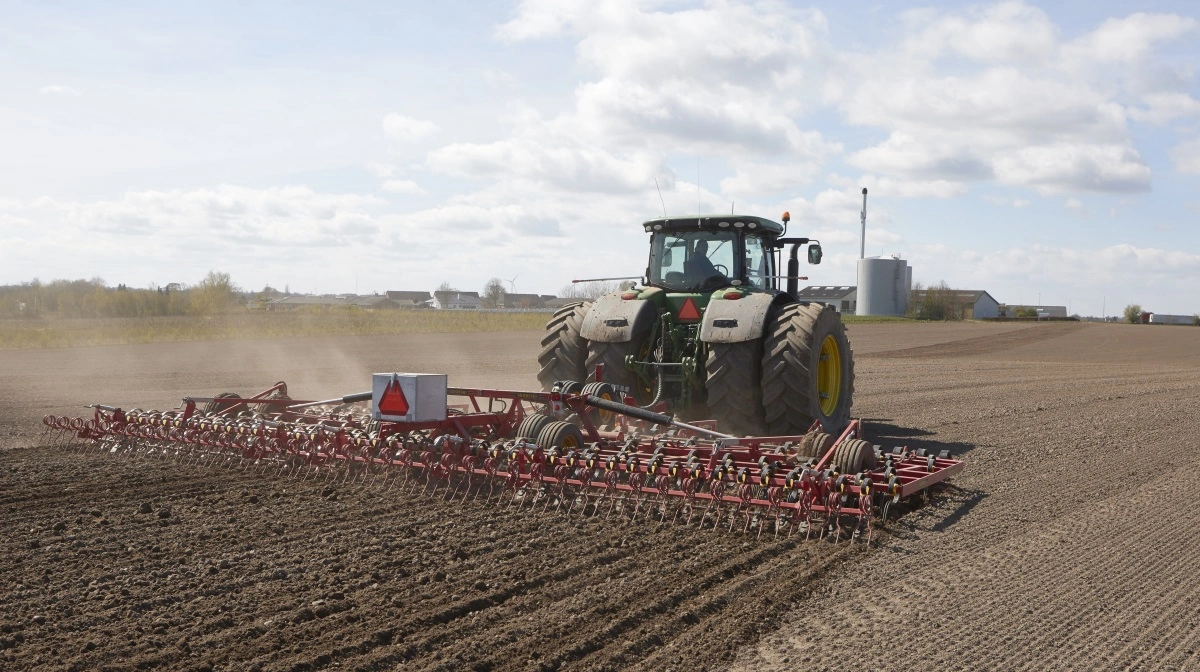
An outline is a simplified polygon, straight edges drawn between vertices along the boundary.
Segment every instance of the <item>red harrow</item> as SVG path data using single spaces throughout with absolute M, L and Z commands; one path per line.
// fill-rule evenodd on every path
M 128 410 L 96 404 L 91 419 L 45 416 L 48 441 L 111 453 L 124 452 L 312 478 L 365 481 L 440 494 L 445 499 L 473 499 L 604 516 L 651 517 L 666 521 L 761 534 L 872 538 L 872 519 L 886 520 L 892 507 L 963 470 L 962 461 L 900 447 L 885 451 L 865 440 L 861 421 L 853 420 L 839 437 L 821 433 L 817 424 L 804 436 L 734 437 L 715 432 L 711 421 L 684 424 L 662 414 L 617 402 L 617 389 L 605 383 L 565 383 L 546 393 L 445 387 L 445 376 L 376 374 L 374 391 L 309 403 L 290 399 L 282 382 L 248 399 L 226 394 L 211 398 L 188 397 L 175 410 L 161 411 Z M 462 398 L 466 403 L 449 407 L 447 396 Z M 371 402 L 369 413 L 359 402 Z

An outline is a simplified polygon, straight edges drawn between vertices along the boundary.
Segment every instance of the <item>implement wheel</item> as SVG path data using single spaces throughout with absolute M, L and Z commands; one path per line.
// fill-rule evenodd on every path
M 836 449 L 832 458 L 833 465 L 837 467 L 840 473 L 847 474 L 855 474 L 860 472 L 873 470 L 877 464 L 873 446 L 867 441 L 856 439 L 850 439 L 845 441 Z
M 797 303 L 778 307 L 768 321 L 762 363 L 762 391 L 767 429 L 772 435 L 796 435 L 805 433 L 814 420 L 818 420 L 826 433 L 837 435 L 849 424 L 854 388 L 854 366 L 851 348 L 838 313 L 832 306 Z
M 797 454 L 800 457 L 811 458 L 819 458 L 823 457 L 834 440 L 834 437 L 823 432 L 813 432 L 804 436 L 797 448 Z
M 514 435 L 517 438 L 525 438 L 531 441 L 536 442 L 542 430 L 548 425 L 554 422 L 554 418 L 537 413 L 526 416 L 518 426 Z
M 564 422 L 551 422 L 543 428 L 536 442 L 538 446 L 544 450 L 548 450 L 552 448 L 559 448 L 565 451 L 582 449 L 584 445 L 583 435 L 577 426 Z
M 587 375 L 585 364 L 588 354 L 588 343 L 579 333 L 584 318 L 591 306 L 591 302 L 582 302 L 564 307 L 555 312 L 552 318 L 546 325 L 546 333 L 541 342 L 543 347 L 538 356 L 538 362 L 540 366 L 538 377 L 544 391 L 550 391 L 556 381 L 584 381 Z
M 233 417 L 247 409 L 247 405 L 234 403 L 226 400 L 237 400 L 241 399 L 239 394 L 231 392 L 224 392 L 215 395 L 214 399 L 206 404 L 203 409 L 204 413 L 209 415 L 223 412 L 224 416 Z
M 583 386 L 580 395 L 592 395 L 608 401 L 622 402 L 615 388 L 607 382 L 597 383 L 593 382 Z M 587 413 L 591 418 L 594 424 L 601 426 L 610 424 L 614 422 L 614 413 L 599 408 L 589 407 Z
M 746 436 L 761 436 L 765 432 L 764 409 L 762 403 L 761 372 L 762 341 L 750 341 L 739 343 L 709 343 L 706 366 L 707 376 L 706 382 L 707 402 L 710 414 L 717 422 L 718 430 L 725 433 Z

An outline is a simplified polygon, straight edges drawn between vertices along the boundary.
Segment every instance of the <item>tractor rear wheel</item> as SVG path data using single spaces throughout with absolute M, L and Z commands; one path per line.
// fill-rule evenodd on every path
M 854 366 L 851 349 L 838 313 L 832 306 L 796 303 L 778 307 L 767 323 L 762 364 L 762 396 L 768 433 L 775 435 L 797 435 L 805 433 L 814 420 L 819 421 L 824 432 L 838 436 L 849 423 L 854 389 Z
M 595 383 L 595 369 L 598 364 L 604 364 L 602 381 L 611 385 L 628 388 L 629 394 L 641 403 L 647 403 L 653 395 L 653 390 L 644 384 L 635 372 L 626 367 L 625 360 L 628 355 L 635 355 L 643 358 L 648 357 L 648 350 L 645 346 L 645 337 L 628 342 L 620 343 L 601 342 L 593 341 L 588 344 L 588 354 L 585 365 L 587 380 Z
M 541 342 L 542 349 L 538 356 L 539 369 L 538 378 L 544 391 L 550 391 L 556 381 L 583 381 L 586 377 L 585 363 L 588 356 L 588 343 L 580 334 L 580 328 L 591 304 L 590 302 L 582 302 L 564 307 L 555 312 L 552 318 L 546 325 L 546 333 Z
M 718 430 L 725 433 L 746 436 L 755 436 L 764 434 L 764 409 L 762 403 L 762 389 L 760 385 L 762 352 L 762 342 L 757 340 L 738 343 L 709 343 L 706 366 L 707 376 L 706 382 L 707 404 L 711 415 L 717 422 Z

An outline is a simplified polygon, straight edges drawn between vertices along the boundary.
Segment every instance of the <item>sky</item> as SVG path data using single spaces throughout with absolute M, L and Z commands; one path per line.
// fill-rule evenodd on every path
M 134 287 L 197 282 L 211 270 L 229 273 L 242 288 L 337 293 L 432 289 L 443 281 L 476 292 L 496 276 L 518 292 L 556 293 L 573 278 L 640 275 L 649 243 L 639 223 L 664 214 L 731 213 L 792 217 L 789 233 L 821 240 L 825 262 L 807 270 L 811 285 L 855 285 L 863 188 L 868 188 L 866 252 L 906 258 L 918 283 L 986 290 L 1001 303 L 1063 305 L 1082 315 L 1117 314 L 1129 302 L 1162 313 L 1200 313 L 1200 5 L 1184 1 L 935 3 L 541 0 L 470 2 L 0 2 L 0 284 L 97 277 Z

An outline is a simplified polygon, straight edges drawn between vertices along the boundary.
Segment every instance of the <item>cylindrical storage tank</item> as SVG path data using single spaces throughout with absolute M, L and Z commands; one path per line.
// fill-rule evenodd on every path
M 907 307 L 908 289 L 911 276 L 906 261 L 901 259 L 872 257 L 859 260 L 857 270 L 858 282 L 856 315 L 903 316 Z

